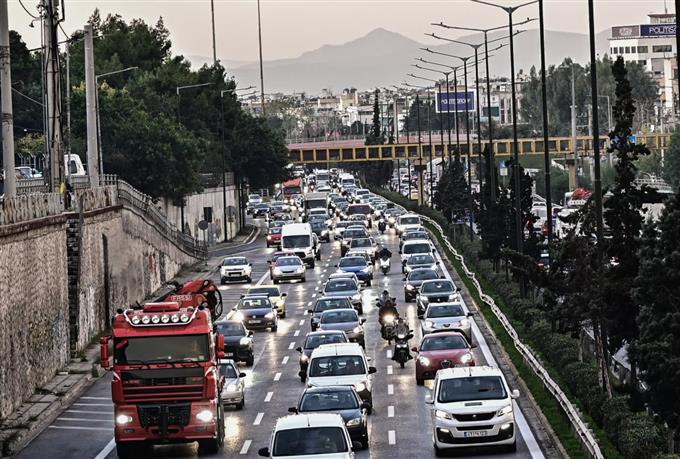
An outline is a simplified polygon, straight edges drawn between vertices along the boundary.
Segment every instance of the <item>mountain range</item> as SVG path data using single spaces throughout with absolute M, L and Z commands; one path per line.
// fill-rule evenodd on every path
M 426 47 L 434 51 L 466 57 L 475 53 L 469 46 L 428 38 L 427 45 L 394 32 L 379 27 L 364 36 L 341 45 L 325 45 L 294 58 L 264 61 L 265 89 L 267 93 L 278 92 L 288 93 L 297 92 L 318 93 L 327 87 L 336 93 L 350 87 L 364 90 L 382 86 L 399 85 L 406 80 L 419 85 L 428 82 L 407 77 L 411 73 L 434 79 L 438 77 L 437 73 L 416 69 L 412 64 L 437 68 L 437 66 L 416 62 L 414 57 L 421 57 L 426 60 L 454 66 L 460 65 L 461 60 L 433 54 L 420 50 Z M 552 31 L 546 31 L 546 58 L 548 65 L 559 65 L 567 56 L 579 63 L 589 62 L 589 43 L 587 34 Z M 515 70 L 528 72 L 532 66 L 540 67 L 539 29 L 529 29 L 515 36 Z M 259 85 L 259 67 L 257 63 L 236 63 L 231 67 L 225 62 L 228 72 L 234 75 L 240 86 Z M 510 76 L 509 46 L 505 46 L 494 53 L 490 60 L 490 72 L 492 76 Z M 608 29 L 598 34 L 596 38 L 596 49 L 599 56 L 608 52 Z M 483 34 L 472 34 L 455 39 L 470 43 L 483 43 Z M 490 41 L 507 36 L 506 30 L 488 34 Z M 474 81 L 474 57 L 468 61 L 470 79 Z M 435 34 L 439 36 L 450 36 L 445 29 L 433 27 Z M 489 44 L 490 51 L 500 44 L 508 42 L 508 38 Z M 202 65 L 201 58 L 195 57 L 191 61 L 196 65 Z M 485 75 L 485 67 L 480 63 L 480 78 Z M 480 61 L 483 56 L 483 46 L 480 50 Z

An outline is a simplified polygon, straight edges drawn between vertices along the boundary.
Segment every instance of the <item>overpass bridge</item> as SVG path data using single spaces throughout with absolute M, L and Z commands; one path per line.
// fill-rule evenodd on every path
M 404 159 L 429 159 L 430 155 L 434 158 L 447 157 L 455 151 L 455 144 L 441 143 L 433 143 L 430 149 L 429 139 L 420 146 L 416 143 L 367 146 L 360 140 L 301 143 L 289 145 L 289 157 L 291 162 L 296 164 L 347 163 L 370 161 L 388 161 Z M 550 154 L 559 157 L 572 155 L 576 152 L 581 156 L 591 156 L 593 149 L 593 136 L 580 136 L 575 139 L 571 137 L 554 137 L 549 139 L 548 145 Z M 660 151 L 669 147 L 671 142 L 671 134 L 650 134 L 637 136 L 637 143 L 644 143 L 653 151 Z M 544 155 L 543 138 L 518 138 L 519 155 Z M 513 139 L 499 139 L 493 141 L 493 147 L 496 157 L 509 157 L 513 151 Z M 471 152 L 475 157 L 480 152 L 476 140 L 471 140 Z M 600 137 L 601 151 L 605 151 L 609 144 L 609 137 Z M 460 143 L 461 154 L 467 155 L 467 144 Z M 482 150 L 487 147 L 488 141 L 482 139 Z

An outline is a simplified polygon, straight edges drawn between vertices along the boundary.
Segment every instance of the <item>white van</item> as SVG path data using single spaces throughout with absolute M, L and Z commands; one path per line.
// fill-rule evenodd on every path
M 281 231 L 281 251 L 293 253 L 299 257 L 311 268 L 315 268 L 315 259 L 317 252 L 317 244 L 315 236 L 309 223 L 284 224 Z
M 433 430 L 435 452 L 462 447 L 502 446 L 512 452 L 516 451 L 516 429 L 513 400 L 519 397 L 519 390 L 510 391 L 506 380 L 500 369 L 486 366 L 443 368 L 436 373 L 432 395 L 426 395 L 425 402 L 433 406 Z
M 368 361 L 361 346 L 357 343 L 342 343 L 336 344 L 321 345 L 312 352 L 307 371 L 307 387 L 331 386 L 338 385 L 353 386 L 363 401 L 368 404 L 367 412 L 370 414 L 372 410 L 372 376 L 377 370 L 373 367 L 368 366 Z
M 86 176 L 87 174 L 84 167 L 80 157 L 76 154 L 64 154 L 64 166 L 66 171 L 67 171 L 66 175 L 75 176 Z
M 350 174 L 342 174 L 340 177 L 340 185 L 342 189 L 343 189 L 348 186 L 352 186 L 350 187 L 356 186 L 355 177 Z

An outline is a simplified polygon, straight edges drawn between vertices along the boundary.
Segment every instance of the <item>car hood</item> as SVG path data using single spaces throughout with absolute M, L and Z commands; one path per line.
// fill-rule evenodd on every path
M 318 454 L 312 456 L 308 455 L 282 456 L 270 456 L 273 458 L 284 457 L 287 459 L 310 459 L 310 457 L 314 457 L 316 459 L 348 459 L 352 457 L 348 451 L 344 453 Z
M 459 402 L 443 403 L 437 401 L 435 404 L 436 409 L 441 409 L 456 414 L 462 414 L 485 413 L 497 411 L 511 403 L 510 397 L 498 400 L 483 400 L 479 401 L 471 400 Z
M 309 387 L 320 387 L 340 385 L 345 386 L 352 386 L 356 387 L 359 383 L 366 381 L 369 377 L 365 374 L 358 375 L 338 376 L 309 377 L 307 383 Z
M 283 272 L 294 272 L 298 270 L 301 266 L 302 265 L 285 265 L 287 266 L 276 265 L 276 268 Z
M 346 323 L 331 323 L 324 324 L 322 323 L 318 325 L 321 330 L 333 330 L 346 331 L 350 331 L 359 326 L 359 322 L 350 322 Z
M 472 351 L 468 349 L 458 349 L 454 350 L 448 349 L 450 350 L 424 351 L 419 352 L 419 357 L 423 356 L 437 361 L 444 360 L 451 360 L 454 364 L 459 362 L 460 358 L 465 354 L 472 353 Z
M 224 270 L 228 271 L 233 270 L 241 270 L 245 269 L 248 265 L 231 265 L 227 266 L 221 266 L 220 269 L 224 271 Z
M 229 378 L 224 380 L 224 389 L 226 390 L 227 386 L 231 384 L 235 384 L 238 382 L 238 378 Z
M 354 267 L 343 267 L 339 268 L 339 272 L 352 273 L 363 272 L 364 270 L 368 271 L 368 267 L 364 266 L 358 266 Z
M 244 335 L 236 336 L 237 335 L 234 335 L 230 336 L 224 336 L 225 344 L 239 344 L 241 339 L 247 336 Z

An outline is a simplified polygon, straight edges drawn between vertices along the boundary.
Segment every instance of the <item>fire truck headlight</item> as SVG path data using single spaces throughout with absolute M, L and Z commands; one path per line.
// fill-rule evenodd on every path
M 138 325 L 141 321 L 140 317 L 138 316 L 133 316 L 131 320 L 132 324 L 134 325 Z
M 174 313 L 171 317 L 171 322 L 175 323 L 179 322 L 180 319 L 179 315 L 175 314 Z
M 133 420 L 132 416 L 131 416 L 127 414 L 120 414 L 116 416 L 116 424 L 119 425 L 126 425 L 132 422 Z
M 153 315 L 151 318 L 152 323 L 154 324 L 158 324 L 160 321 L 160 316 L 156 315 Z
M 144 315 L 141 319 L 143 324 L 149 324 L 150 322 L 150 317 L 148 315 Z
M 165 324 L 167 324 L 170 320 L 170 316 L 166 314 L 163 314 L 161 317 L 161 322 Z
M 205 409 L 197 413 L 196 417 L 199 421 L 204 422 L 210 422 L 213 420 L 214 416 L 212 412 L 212 411 Z
M 189 321 L 189 316 L 186 314 L 182 314 L 180 317 L 181 322 L 185 323 Z

